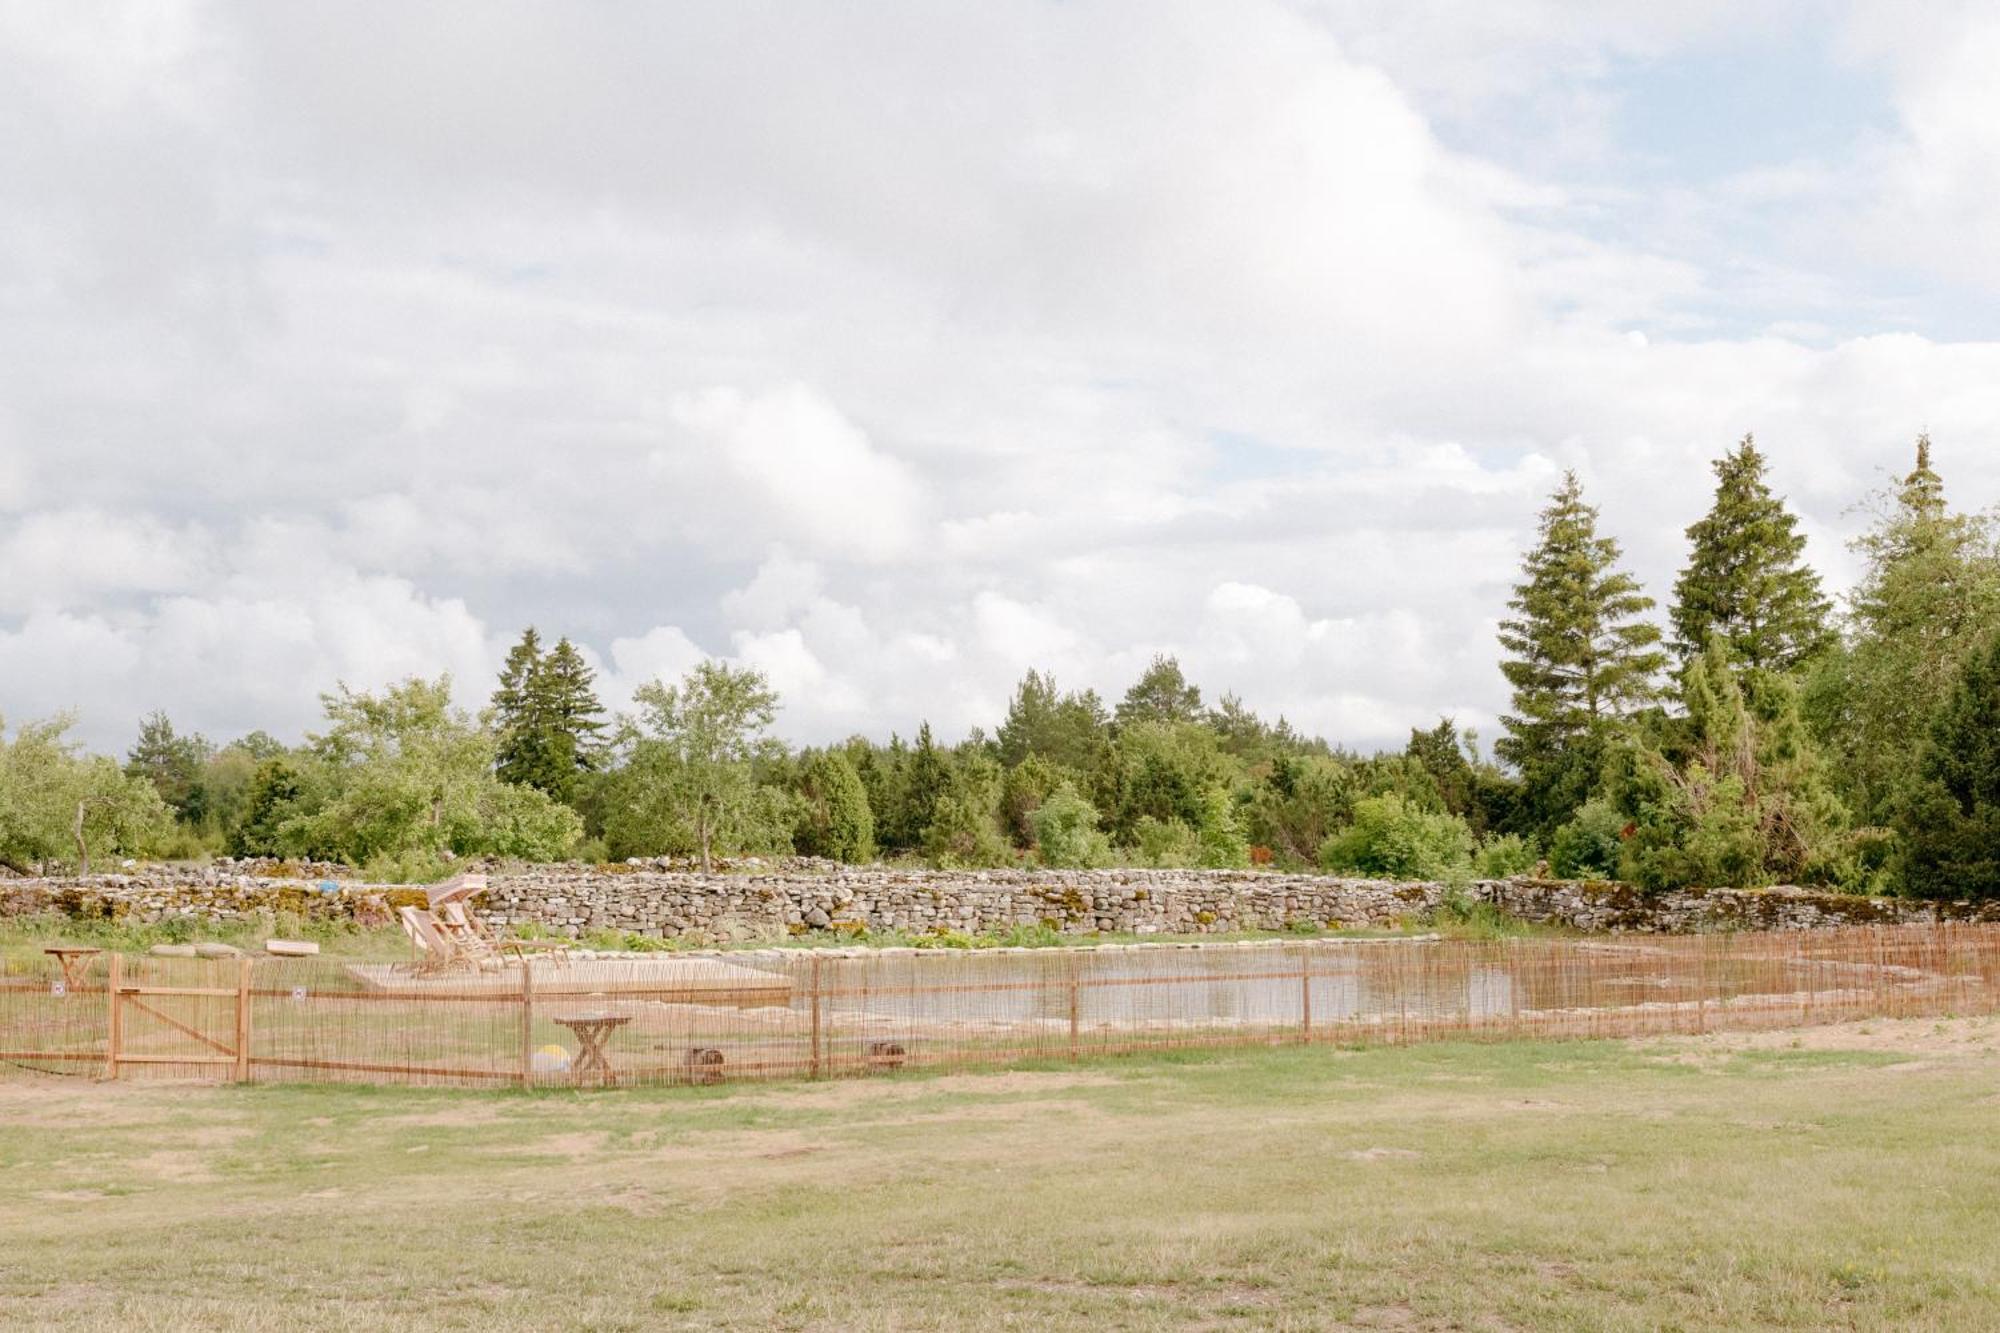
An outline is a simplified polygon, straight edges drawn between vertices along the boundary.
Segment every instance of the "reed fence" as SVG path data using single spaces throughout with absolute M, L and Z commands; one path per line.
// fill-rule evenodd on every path
M 388 965 L 355 965 L 320 959 L 186 959 L 106 954 L 70 960 L 70 977 L 53 957 L 0 962 L 0 1062 L 94 1076 L 506 1086 L 687 1083 L 825 1077 L 1008 1062 L 1071 1061 L 1134 1051 L 1291 1043 L 1366 1044 L 1465 1039 L 1619 1037 L 1789 1026 L 1853 1018 L 1987 1013 L 2000 1009 L 2000 925 L 1938 924 L 1817 931 L 1603 939 L 1333 940 L 1021 950 L 778 951 L 523 963 L 498 971 L 428 978 Z

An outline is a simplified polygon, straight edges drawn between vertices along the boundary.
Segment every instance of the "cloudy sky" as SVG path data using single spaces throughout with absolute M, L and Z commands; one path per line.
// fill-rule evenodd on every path
M 319 689 L 450 670 L 472 703 L 524 624 L 585 644 L 613 701 L 708 654 L 758 665 L 784 693 L 790 739 L 991 724 L 1027 666 L 1116 697 L 1156 651 L 1177 653 L 1198 683 L 1351 744 L 1387 743 L 1447 712 L 1491 735 L 1506 701 L 1492 634 L 1537 509 L 1563 468 L 1576 468 L 1649 587 L 1663 596 L 1712 482 L 1706 460 L 1754 430 L 1833 582 L 1849 580 L 1853 508 L 1930 430 L 1955 499 L 1987 506 L 2000 484 L 2000 7 L 1984 4 L 1348 0 L 802 4 L 14 0 L 0 8 L 0 709 L 12 723 L 73 707 L 91 744 L 122 749 L 148 709 L 218 737 L 310 727 Z

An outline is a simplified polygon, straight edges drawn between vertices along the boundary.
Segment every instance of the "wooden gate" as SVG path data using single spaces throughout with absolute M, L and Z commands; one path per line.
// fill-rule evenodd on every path
M 123 959 L 113 953 L 107 982 L 108 1022 L 104 1076 L 116 1079 L 125 1065 L 163 1065 L 213 1067 L 219 1076 L 247 1082 L 250 1076 L 251 998 L 251 959 L 237 959 L 234 985 L 176 986 L 129 982 L 124 978 Z M 217 1006 L 217 1000 L 232 1000 L 231 1006 Z M 227 965 L 219 962 L 214 970 L 222 974 Z M 183 1002 L 195 1001 L 190 1010 Z

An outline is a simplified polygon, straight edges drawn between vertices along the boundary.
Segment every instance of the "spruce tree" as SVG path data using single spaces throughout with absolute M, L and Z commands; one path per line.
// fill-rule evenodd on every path
M 1675 650 L 1684 663 L 1705 651 L 1712 636 L 1720 635 L 1732 665 L 1789 673 L 1827 649 L 1833 638 L 1829 623 L 1831 609 L 1816 572 L 1803 562 L 1805 539 L 1797 530 L 1796 520 L 1765 482 L 1767 461 L 1747 434 L 1737 448 L 1713 463 L 1718 482 L 1710 512 L 1686 530 L 1692 547 L 1688 564 L 1677 579 L 1671 616 Z
M 1509 604 L 1515 615 L 1501 622 L 1499 640 L 1509 655 L 1501 667 L 1513 690 L 1513 712 L 1502 719 L 1508 734 L 1497 743 L 1496 752 L 1526 776 L 1539 823 L 1559 822 L 1595 775 L 1584 775 L 1603 724 L 1626 715 L 1658 696 L 1656 679 L 1665 662 L 1659 628 L 1639 617 L 1655 605 L 1632 576 L 1617 567 L 1621 550 L 1614 539 L 1597 534 L 1597 509 L 1585 503 L 1574 472 L 1567 474 L 1540 517 L 1538 543 L 1524 558 L 1524 575 Z
M 1903 842 L 1902 865 L 1906 891 L 1922 896 L 1987 899 L 2000 897 L 2000 634 L 1966 660 L 1952 691 L 1932 720 L 1918 781 L 1900 800 L 1896 823 Z
M 507 783 L 535 788 L 565 803 L 574 803 L 581 774 L 594 766 L 603 744 L 603 711 L 592 689 L 594 674 L 567 637 L 544 653 L 537 630 L 530 626 L 507 656 L 492 703 L 497 738 L 496 772 Z
M 1812 683 L 1808 710 L 1823 745 L 1834 755 L 1847 802 L 1866 823 L 1887 824 L 1916 778 L 1931 719 L 1951 691 L 1967 652 L 2000 623 L 2000 549 L 1990 517 L 1952 513 L 1947 504 L 1942 481 L 1932 465 L 1930 440 L 1918 438 L 1915 467 L 1882 502 L 1877 526 L 1853 543 L 1868 565 L 1849 602 L 1850 640 L 1847 651 L 1828 661 Z

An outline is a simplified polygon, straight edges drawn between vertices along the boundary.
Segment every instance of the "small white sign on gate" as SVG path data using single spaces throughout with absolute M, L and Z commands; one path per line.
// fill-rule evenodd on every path
M 52 982 L 50 990 L 50 994 L 54 997 L 59 998 L 65 997 L 67 993 L 67 986 L 65 981 L 59 979 Z
M 292 988 L 291 995 L 292 1002 L 301 1003 L 307 1000 L 307 988 L 303 986 L 296 986 Z

